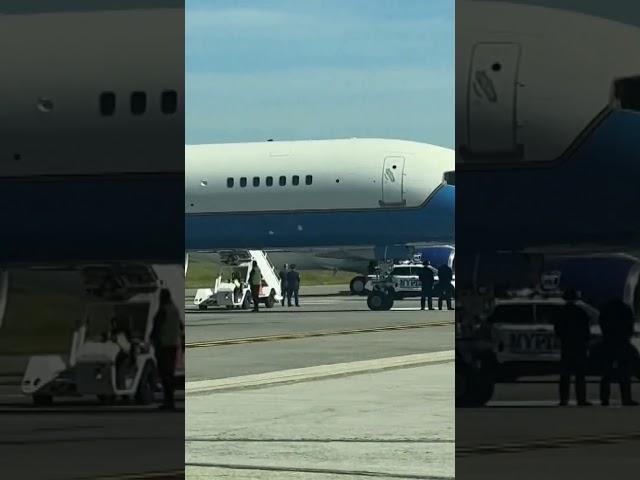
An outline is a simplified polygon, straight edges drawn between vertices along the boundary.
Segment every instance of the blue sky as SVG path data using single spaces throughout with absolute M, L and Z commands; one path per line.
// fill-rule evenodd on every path
M 363 137 L 394 138 L 421 141 L 448 147 L 454 146 L 454 0 L 186 0 L 186 140 L 187 144 L 255 141 Z

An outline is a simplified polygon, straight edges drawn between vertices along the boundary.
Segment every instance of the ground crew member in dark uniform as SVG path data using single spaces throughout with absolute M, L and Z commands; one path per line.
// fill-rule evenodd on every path
M 442 265 L 438 268 L 439 286 L 438 284 L 439 291 L 438 308 L 442 311 L 442 306 L 443 300 L 446 300 L 447 308 L 448 310 L 452 310 L 451 298 L 453 295 L 453 287 L 451 283 L 452 282 L 453 274 L 452 269 L 447 265 Z
M 152 333 L 152 338 L 154 342 L 159 374 L 162 382 L 164 397 L 164 402 L 160 409 L 175 410 L 174 396 L 175 384 L 175 370 L 178 347 L 184 334 L 184 327 L 178 310 L 172 301 L 169 289 L 163 289 L 160 294 L 160 307 L 154 319 L 154 325 Z
M 433 310 L 432 298 L 433 292 L 434 276 L 435 270 L 427 259 L 423 263 L 423 268 L 419 270 L 418 276 L 421 283 L 421 310 L 425 310 L 425 303 L 428 303 L 428 310 Z
M 633 370 L 633 365 L 637 357 L 637 352 L 631 342 L 634 331 L 634 319 L 632 309 L 621 300 L 613 300 L 606 303 L 602 308 L 600 314 L 600 324 L 603 338 L 601 347 L 603 371 L 600 386 L 600 399 L 603 406 L 609 406 L 611 381 L 616 377 L 620 386 L 622 404 L 626 406 L 637 406 L 638 402 L 632 400 L 631 387 L 631 378 Z
M 292 306 L 291 299 L 293 295 L 296 307 L 299 307 L 299 297 L 300 277 L 299 273 L 295 269 L 295 265 L 291 265 L 288 273 L 287 274 L 287 296 L 288 306 L 291 307 Z
M 253 303 L 253 311 L 258 313 L 259 309 L 259 296 L 260 290 L 262 283 L 262 275 L 256 261 L 253 261 L 252 268 L 250 275 L 250 285 Z
M 281 301 L 281 305 L 284 306 L 285 302 L 285 298 L 287 294 L 287 288 L 288 290 L 287 281 L 287 265 L 285 264 L 279 274 L 281 289 L 282 300 Z
M 591 334 L 589 318 L 584 310 L 576 305 L 577 295 L 575 290 L 567 289 L 563 297 L 567 303 L 562 308 L 554 320 L 554 330 L 561 343 L 561 353 L 559 386 L 560 406 L 568 405 L 571 376 L 575 375 L 575 387 L 577 404 L 581 406 L 591 405 L 586 398 L 586 383 L 585 379 L 587 364 L 587 357 L 589 342 Z

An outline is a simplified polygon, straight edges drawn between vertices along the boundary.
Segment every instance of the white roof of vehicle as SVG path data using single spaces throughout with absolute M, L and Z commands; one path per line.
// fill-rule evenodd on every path
M 543 305 L 562 306 L 567 304 L 567 301 L 560 297 L 530 296 L 532 297 L 521 297 L 501 299 L 495 299 L 495 307 L 507 305 Z M 574 303 L 588 312 L 591 315 L 598 315 L 599 311 L 592 306 L 580 300 L 579 300 Z

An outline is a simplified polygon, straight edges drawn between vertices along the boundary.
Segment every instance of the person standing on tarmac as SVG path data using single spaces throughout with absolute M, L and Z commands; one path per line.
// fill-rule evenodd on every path
M 438 283 L 439 293 L 438 306 L 439 310 L 442 310 L 442 306 L 443 300 L 446 300 L 447 308 L 448 310 L 452 310 L 451 299 L 453 295 L 453 287 L 451 283 L 453 278 L 453 274 L 452 270 L 448 265 L 444 264 L 439 267 L 438 269 L 439 285 Z
M 169 289 L 162 289 L 160 293 L 160 306 L 154 318 L 154 324 L 151 336 L 155 346 L 155 351 L 159 374 L 161 378 L 163 388 L 164 400 L 163 405 L 159 408 L 167 410 L 175 410 L 174 398 L 175 384 L 175 370 L 178 347 L 184 334 L 184 327 L 178 310 L 172 300 Z
M 586 397 L 586 375 L 588 347 L 591 334 L 589 318 L 585 311 L 576 304 L 577 294 L 575 290 L 567 289 L 563 297 L 566 302 L 554 322 L 554 331 L 560 340 L 561 348 L 560 373 L 559 386 L 560 406 L 567 406 L 569 398 L 571 376 L 575 375 L 575 387 L 577 404 L 581 406 L 591 406 Z
M 600 398 L 602 406 L 608 406 L 610 398 L 610 386 L 614 377 L 617 377 L 620 387 L 622 404 L 626 406 L 637 406 L 638 402 L 632 400 L 631 385 L 631 379 L 633 368 L 633 364 L 637 356 L 637 352 L 631 342 L 634 330 L 634 320 L 633 313 L 630 307 L 622 301 L 617 299 L 607 302 L 602 308 L 600 314 L 600 323 L 603 339 L 601 347 L 602 348 L 603 372 L 600 385 Z
M 262 275 L 256 261 L 253 261 L 252 268 L 250 275 L 250 285 L 253 303 L 253 311 L 258 313 L 259 309 L 259 294 L 262 283 Z
M 284 306 L 285 302 L 285 298 L 287 294 L 288 289 L 287 280 L 287 264 L 285 264 L 279 273 L 280 282 L 282 299 L 281 301 L 281 305 Z
M 434 278 L 434 269 L 428 260 L 423 261 L 423 268 L 419 270 L 418 276 L 421 283 L 421 310 L 425 310 L 425 303 L 429 304 L 428 305 L 428 310 L 433 310 L 433 305 L 432 301 Z
M 295 265 L 292 264 L 288 273 L 287 274 L 287 296 L 288 306 L 291 307 L 292 306 L 291 299 L 293 295 L 296 307 L 299 307 L 299 297 L 300 277 L 299 273 L 295 269 Z

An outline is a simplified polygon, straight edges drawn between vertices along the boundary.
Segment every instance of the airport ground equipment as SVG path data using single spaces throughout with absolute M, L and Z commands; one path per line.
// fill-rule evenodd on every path
M 538 377 L 559 374 L 560 345 L 554 331 L 553 321 L 566 303 L 560 290 L 541 290 L 523 289 L 506 292 L 502 298 L 495 298 L 490 289 L 483 289 L 482 293 L 470 291 L 459 292 L 456 326 L 456 405 L 464 407 L 482 406 L 492 399 L 496 383 L 513 383 L 524 377 Z M 589 347 L 589 361 L 587 373 L 591 375 L 599 375 L 599 347 L 601 343 L 601 331 L 598 321 L 599 311 L 592 306 L 580 300 L 575 303 L 585 311 L 590 320 L 591 340 Z M 553 287 L 559 284 L 559 275 L 551 273 L 542 275 L 543 286 Z M 635 350 L 635 358 L 639 358 L 637 352 L 640 342 L 640 333 L 637 328 L 631 343 Z M 635 374 L 640 376 L 640 363 L 634 367 Z
M 487 335 L 484 321 L 493 310 L 494 292 L 490 287 L 481 286 L 476 289 L 470 288 L 460 289 L 456 298 L 456 373 L 455 382 L 457 407 L 468 407 L 481 406 L 487 403 L 493 395 L 495 387 L 495 357 L 491 340 Z
M 387 262 L 380 265 L 377 274 L 368 276 L 365 288 L 368 293 L 367 302 L 368 307 L 372 310 L 389 310 L 393 305 L 395 301 L 410 298 L 420 297 L 422 292 L 422 286 L 419 277 L 419 273 L 424 267 L 419 258 L 411 261 L 410 260 L 394 263 Z M 439 296 L 438 279 L 438 274 L 434 275 L 433 296 Z M 453 280 L 454 290 L 453 295 L 455 299 L 455 279 Z
M 156 357 L 151 339 L 154 317 L 158 310 L 161 284 L 152 267 L 127 265 L 123 266 L 92 266 L 84 268 L 86 290 L 89 296 L 84 315 L 73 333 L 69 355 L 44 355 L 31 357 L 21 383 L 23 394 L 32 395 L 35 405 L 51 405 L 56 397 L 75 397 L 94 396 L 104 403 L 110 403 L 121 397 L 139 404 L 147 404 L 153 401 L 159 386 Z M 118 329 L 128 331 L 128 340 L 117 343 L 113 328 L 113 318 L 117 319 Z M 177 378 L 185 373 L 176 371 Z
M 113 401 L 119 397 L 126 397 L 140 404 L 147 404 L 153 401 L 158 381 L 155 355 L 150 337 L 155 313 L 158 307 L 158 294 L 139 294 L 128 300 L 101 301 L 88 304 L 83 322 L 73 335 L 71 351 L 67 358 L 60 356 L 36 356 L 31 358 L 22 382 L 23 393 L 32 395 L 35 404 L 43 405 L 52 403 L 55 397 L 92 395 L 104 402 Z M 130 340 L 124 349 L 111 336 L 111 319 L 118 317 L 119 327 L 130 331 Z M 123 361 L 119 361 L 120 355 L 124 355 Z
M 402 246 L 398 246 L 393 249 L 386 247 L 376 247 L 375 253 L 377 260 L 371 261 L 369 266 L 370 270 L 369 274 L 356 276 L 350 282 L 349 288 L 352 295 L 359 295 L 364 296 L 368 295 L 371 290 L 371 285 L 367 285 L 369 280 L 376 278 L 371 270 L 375 268 L 379 261 L 384 263 L 391 259 L 410 259 L 415 263 L 421 263 L 428 259 L 433 266 L 438 266 L 446 263 L 455 273 L 455 247 L 447 245 L 441 246 L 434 246 L 419 248 L 413 248 Z
M 496 299 L 494 311 L 487 320 L 487 325 L 494 348 L 496 363 L 496 381 L 512 382 L 526 376 L 537 376 L 557 373 L 560 359 L 560 343 L 554 331 L 554 321 L 562 313 L 562 309 L 567 303 L 559 293 L 534 293 L 523 296 L 514 295 L 507 298 Z M 579 300 L 576 305 L 584 310 L 590 321 L 592 348 L 598 343 L 601 336 L 597 309 Z
M 259 295 L 260 300 L 267 308 L 271 308 L 283 298 L 280 286 L 280 279 L 273 265 L 268 258 L 265 252 L 254 250 L 239 250 L 235 251 L 223 251 L 219 253 L 223 265 L 218 276 L 215 280 L 213 288 L 197 289 L 193 302 L 199 309 L 204 310 L 211 306 L 224 307 L 228 309 L 238 308 L 243 309 L 249 309 L 253 304 L 249 279 L 253 261 L 256 261 L 263 277 L 263 280 Z

